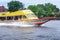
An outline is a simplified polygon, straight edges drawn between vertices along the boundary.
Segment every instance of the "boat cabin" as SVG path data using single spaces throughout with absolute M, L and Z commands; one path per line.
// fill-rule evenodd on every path
M 0 12 L 0 19 L 1 21 L 8 20 L 28 20 L 33 19 L 37 19 L 37 16 L 30 10 L 19 10 L 21 11 L 9 12 Z

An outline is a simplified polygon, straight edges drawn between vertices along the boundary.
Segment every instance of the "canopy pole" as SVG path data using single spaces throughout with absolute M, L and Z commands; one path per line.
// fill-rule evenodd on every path
M 7 20 L 7 15 L 6 17 L 6 22 Z
M 22 21 L 21 20 L 18 15 L 18 21 Z
M 13 15 L 13 20 L 14 22 L 14 18 L 15 18 Z

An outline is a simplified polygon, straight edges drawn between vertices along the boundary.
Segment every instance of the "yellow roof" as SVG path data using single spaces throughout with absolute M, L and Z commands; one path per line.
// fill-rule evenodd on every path
M 9 16 L 14 16 L 25 15 L 29 13 L 33 13 L 29 10 L 21 10 L 19 11 L 13 12 L 9 13 L 11 12 L 6 12 L 0 13 L 0 17 Z

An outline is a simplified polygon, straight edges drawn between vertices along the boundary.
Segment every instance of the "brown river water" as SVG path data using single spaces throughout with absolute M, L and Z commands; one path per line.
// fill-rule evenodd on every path
M 26 28 L 22 27 L 7 27 L 3 26 L 5 27 L 0 27 L 0 40 L 60 40 L 60 29 L 58 29 L 50 27 L 24 27 Z

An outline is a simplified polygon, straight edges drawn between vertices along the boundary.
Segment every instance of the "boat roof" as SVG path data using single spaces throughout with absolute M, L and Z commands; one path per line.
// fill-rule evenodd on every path
M 23 15 L 30 14 L 34 13 L 30 10 L 18 10 L 20 11 L 10 12 L 0 12 L 0 17 L 11 16 L 16 16 Z

